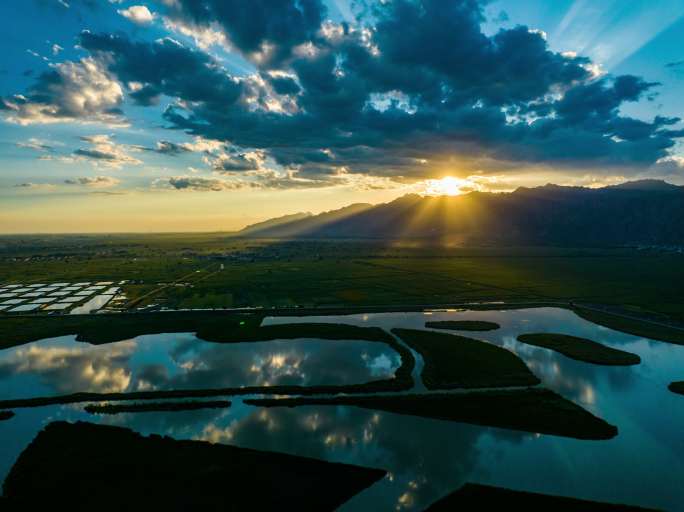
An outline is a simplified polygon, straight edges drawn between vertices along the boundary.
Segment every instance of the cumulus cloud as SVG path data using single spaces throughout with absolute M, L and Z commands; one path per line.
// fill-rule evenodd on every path
M 96 188 L 107 188 L 115 186 L 119 184 L 120 180 L 113 177 L 107 176 L 97 176 L 93 177 L 85 177 L 73 178 L 64 180 L 64 183 L 68 185 L 79 185 Z
M 117 12 L 134 23 L 141 25 L 145 25 L 149 24 L 153 22 L 155 18 L 155 14 L 150 11 L 146 6 L 142 5 L 134 5 L 127 8 L 118 10 Z
M 256 64 L 263 67 L 278 66 L 289 57 L 297 46 L 315 39 L 326 14 L 326 10 L 321 0 L 290 0 L 275 2 L 268 0 L 253 0 L 246 2 L 239 0 L 176 0 L 168 2 L 170 9 L 168 17 L 171 23 L 179 23 L 187 26 L 209 29 L 219 33 L 229 42 L 230 46 L 238 50 Z
M 26 94 L 20 94 L 0 99 L 0 111 L 8 121 L 24 125 L 75 121 L 86 122 L 99 122 L 111 124 L 124 124 L 120 107 L 123 100 L 123 91 L 119 83 L 105 70 L 100 62 L 92 58 L 84 58 L 77 62 L 68 61 L 52 65 L 50 70 L 41 74 Z
M 91 55 L 78 63 L 62 63 L 40 78 L 26 95 L 3 99 L 2 108 L 7 119 L 27 123 L 33 120 L 120 118 L 119 106 L 125 93 L 135 105 L 152 105 L 171 98 L 162 115 L 168 127 L 217 144 L 210 149 L 193 149 L 189 144 L 161 140 L 151 151 L 172 156 L 203 151 L 206 165 L 227 180 L 274 188 L 315 187 L 364 182 L 358 177 L 407 183 L 432 178 L 448 172 L 463 177 L 540 166 L 594 174 L 630 176 L 665 164 L 684 133 L 679 118 L 636 119 L 624 114 L 625 104 L 653 99 L 659 85 L 637 76 L 604 74 L 586 56 L 551 51 L 542 31 L 520 25 L 490 34 L 483 32 L 485 2 L 474 0 L 404 0 L 369 2 L 366 16 L 353 23 L 325 22 L 326 10 L 321 0 L 244 1 L 234 0 L 170 0 L 165 3 L 165 26 L 195 39 L 200 49 L 167 37 L 151 42 L 133 40 L 123 34 L 81 33 L 78 44 Z M 255 66 L 248 76 L 232 76 L 217 59 L 201 49 L 218 44 L 239 52 Z M 95 101 L 69 102 L 64 100 L 82 90 L 85 76 L 97 75 L 108 94 L 94 93 Z M 177 181 L 173 188 L 225 190 L 223 179 L 202 178 L 209 181 Z M 118 161 L 96 147 L 76 154 L 93 159 Z
M 192 142 L 186 142 L 178 143 L 165 140 L 161 140 L 156 143 L 155 147 L 135 146 L 135 148 L 144 151 L 150 151 L 165 155 L 174 156 L 192 152 L 203 153 L 209 155 L 221 151 L 225 144 L 220 141 L 205 139 L 201 137 L 195 137 Z
M 205 162 L 215 171 L 225 173 L 232 173 L 246 171 L 255 171 L 263 167 L 264 159 L 263 153 L 259 152 L 242 153 L 234 152 L 230 153 L 220 153 L 215 158 L 205 157 Z
M 137 82 L 142 86 L 129 95 L 139 105 L 151 105 L 162 95 L 179 98 L 186 102 L 191 102 L 211 108 L 220 109 L 233 104 L 240 96 L 241 88 L 239 81 L 230 76 L 213 58 L 203 52 L 195 51 L 170 38 L 166 38 L 150 43 L 132 42 L 123 35 L 94 34 L 86 31 L 81 34 L 80 45 L 94 54 L 107 64 L 108 70 L 124 82 Z
M 126 152 L 125 146 L 116 143 L 107 135 L 93 135 L 80 137 L 81 140 L 90 144 L 91 147 L 78 149 L 73 152 L 73 156 L 78 159 L 85 159 L 90 161 L 97 166 L 102 166 L 114 168 L 119 168 L 125 165 L 140 165 L 142 162 Z

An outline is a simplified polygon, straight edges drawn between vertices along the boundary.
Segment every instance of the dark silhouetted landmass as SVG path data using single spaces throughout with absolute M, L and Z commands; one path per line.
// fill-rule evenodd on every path
M 684 345 L 684 330 L 680 328 L 672 327 L 660 323 L 656 323 L 648 321 L 643 321 L 637 318 L 630 318 L 626 316 L 609 312 L 603 312 L 576 306 L 573 309 L 577 315 L 586 320 L 609 328 L 618 331 L 633 335 L 675 344 Z
M 459 393 L 443 393 L 385 396 L 342 396 L 330 398 L 303 397 L 276 399 L 246 399 L 245 404 L 267 407 L 319 405 L 348 405 L 408 415 L 487 426 L 591 440 L 603 440 L 615 437 L 618 431 L 616 427 L 593 415 L 581 407 L 546 389 L 526 389 L 522 390 L 505 390 Z
M 293 219 L 288 219 L 288 216 L 271 219 L 255 225 L 248 226 L 236 234 L 242 236 L 248 236 L 286 238 L 294 238 L 302 236 L 317 236 L 318 232 L 328 226 L 346 222 L 355 222 L 356 217 L 374 208 L 372 204 L 358 203 L 335 210 L 325 212 L 317 215 L 295 214 Z
M 554 350 L 570 358 L 577 360 L 594 364 L 623 366 L 640 364 L 641 360 L 638 355 L 609 347 L 588 339 L 563 334 L 545 333 L 533 333 L 531 334 L 523 334 L 517 337 L 518 341 L 531 345 Z
M 297 213 L 283 216 L 247 226 L 241 230 L 241 234 L 248 234 L 253 232 L 257 232 L 283 226 L 289 223 L 303 220 L 312 216 L 312 214 L 308 212 Z
M 513 490 L 485 485 L 468 483 L 456 491 L 441 499 L 428 508 L 426 512 L 450 512 L 460 510 L 523 510 L 527 512 L 631 512 L 645 512 L 649 509 L 618 504 L 613 504 L 582 500 L 573 498 L 548 495 Z
M 145 437 L 128 429 L 80 422 L 76 423 L 54 422 L 41 431 L 19 457 L 4 483 L 3 489 L 6 503 L 16 509 L 30 510 L 39 505 L 49 505 L 51 509 L 70 510 L 163 510 L 176 511 L 199 510 L 333 510 L 384 476 L 385 471 L 329 462 L 289 455 L 197 441 L 182 441 L 156 435 Z
M 500 325 L 494 322 L 482 321 L 474 321 L 464 320 L 462 321 L 430 321 L 425 323 L 425 327 L 429 328 L 449 330 L 474 331 L 489 331 L 499 329 Z
M 456 335 L 429 331 L 395 328 L 393 332 L 422 355 L 425 363 L 422 373 L 423 382 L 428 389 L 476 388 L 526 386 L 539 384 L 540 380 L 532 373 L 521 359 L 510 351 L 483 341 Z
M 0 411 L 0 421 L 11 419 L 13 416 L 14 418 L 14 413 L 13 411 L 9 411 L 3 410 L 4 411 Z
M 679 394 L 684 395 L 684 381 L 679 381 L 675 382 L 672 382 L 668 387 L 669 390 L 675 393 Z
M 220 400 L 218 401 L 192 401 L 170 402 L 149 402 L 122 404 L 117 404 L 89 405 L 84 408 L 85 411 L 92 414 L 112 414 L 138 412 L 157 412 L 162 411 L 166 412 L 224 408 L 230 407 L 231 401 Z
M 684 244 L 684 188 L 653 179 L 597 189 L 551 185 L 534 188 L 520 188 L 511 193 L 490 193 L 474 192 L 458 196 L 425 197 L 418 195 L 407 195 L 389 203 L 374 206 L 356 205 L 336 211 L 239 233 L 248 236 L 294 238 L 448 239 L 474 243 L 526 245 L 599 246 Z

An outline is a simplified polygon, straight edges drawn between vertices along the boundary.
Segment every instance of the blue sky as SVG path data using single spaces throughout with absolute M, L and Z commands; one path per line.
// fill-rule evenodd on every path
M 409 192 L 438 191 L 448 177 L 449 193 L 476 190 L 502 191 L 550 182 L 572 185 L 602 186 L 631 179 L 660 178 L 684 185 L 683 113 L 684 73 L 684 3 L 679 0 L 494 0 L 391 0 L 387 2 L 338 0 L 226 1 L 31 0 L 0 4 L 4 43 L 0 64 L 0 232 L 232 230 L 267 217 L 302 211 L 323 211 L 351 203 L 385 201 Z

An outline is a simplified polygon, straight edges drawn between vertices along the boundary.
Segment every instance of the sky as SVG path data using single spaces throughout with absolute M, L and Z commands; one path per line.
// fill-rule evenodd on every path
M 204 231 L 230 231 L 272 217 L 303 211 L 316 213 L 359 202 L 384 203 L 407 193 L 458 194 L 475 190 L 501 192 L 549 183 L 597 187 L 650 177 L 684 185 L 684 8 L 679 0 L 157 0 L 30 0 L 0 3 L 3 38 L 0 75 L 0 233 Z

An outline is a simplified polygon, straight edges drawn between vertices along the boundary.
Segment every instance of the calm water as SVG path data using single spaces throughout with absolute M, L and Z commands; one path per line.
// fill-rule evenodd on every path
M 131 340 L 97 346 L 75 341 L 74 335 L 44 340 L 0 351 L 0 399 L 56 395 L 81 391 L 100 392 L 122 392 L 152 390 L 217 388 L 246 386 L 350 384 L 391 377 L 400 364 L 400 356 L 386 344 L 361 341 L 333 341 L 308 339 L 226 344 L 205 342 L 190 334 L 181 333 L 141 336 Z
M 519 354 L 546 385 L 619 427 L 619 435 L 611 441 L 583 441 L 411 417 L 344 406 L 262 409 L 246 406 L 237 398 L 230 409 L 169 413 L 126 414 L 108 417 L 91 416 L 83 413 L 80 405 L 19 409 L 14 419 L 0 423 L 0 439 L 13 441 L 0 443 L 0 475 L 4 475 L 20 452 L 44 424 L 55 419 L 81 419 L 123 425 L 144 433 L 163 433 L 178 438 L 194 438 L 388 469 L 390 476 L 349 501 L 344 510 L 418 510 L 467 481 L 501 485 L 506 487 L 684 511 L 684 398 L 667 391 L 668 382 L 684 379 L 684 348 L 615 332 L 590 323 L 565 310 L 542 309 L 494 312 L 452 312 L 381 314 L 336 317 L 272 318 L 265 323 L 326 321 L 386 327 L 423 327 L 425 320 L 484 319 L 501 323 L 502 330 L 467 334 L 508 348 Z M 520 344 L 514 339 L 519 333 L 552 331 L 588 337 L 641 355 L 642 364 L 634 367 L 610 368 L 573 361 L 551 351 Z M 141 347 L 155 337 L 141 337 L 136 340 L 151 362 L 162 353 Z M 1 360 L 6 360 L 10 350 L 0 351 Z M 294 346 L 294 342 L 283 342 L 283 347 Z M 189 335 L 177 335 L 179 342 Z

